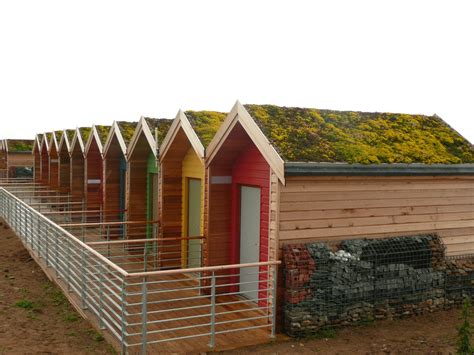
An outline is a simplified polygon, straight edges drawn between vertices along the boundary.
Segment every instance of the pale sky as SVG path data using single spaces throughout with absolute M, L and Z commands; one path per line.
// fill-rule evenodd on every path
M 111 124 L 113 120 L 138 120 L 141 115 L 174 118 L 179 108 L 229 111 L 237 99 L 243 103 L 270 104 L 343 110 L 381 111 L 430 114 L 437 113 L 469 140 L 474 143 L 474 1 L 297 1 L 231 0 L 199 1 L 105 1 L 0 0 L 0 138 L 33 138 L 35 133 L 94 124 Z

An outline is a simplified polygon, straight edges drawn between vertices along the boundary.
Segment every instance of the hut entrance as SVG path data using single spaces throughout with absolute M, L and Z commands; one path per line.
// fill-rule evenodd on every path
M 244 186 L 240 186 L 240 223 L 239 227 L 240 231 L 240 264 L 259 262 L 260 240 L 260 221 L 261 189 L 257 187 Z M 259 271 L 258 267 L 240 268 L 240 291 L 245 297 L 256 300 L 258 297 L 258 292 L 255 287 L 258 282 Z
M 126 202 L 125 199 L 126 193 L 125 195 L 126 183 L 126 178 L 127 164 L 125 158 L 122 156 L 120 160 L 119 175 L 119 216 L 121 221 L 125 220 L 125 206 Z
M 188 181 L 187 186 L 187 198 L 186 202 L 187 206 L 187 237 L 196 237 L 201 236 L 201 192 L 202 184 L 200 179 L 191 178 L 187 178 Z M 187 245 L 187 267 L 189 268 L 201 266 L 201 254 L 200 239 L 189 239 Z
M 147 221 L 156 221 L 158 218 L 158 169 L 155 156 L 153 153 L 150 153 L 148 158 L 147 167 L 147 194 L 146 192 L 147 200 Z M 147 237 L 151 238 L 153 234 L 153 224 L 149 224 L 147 227 Z

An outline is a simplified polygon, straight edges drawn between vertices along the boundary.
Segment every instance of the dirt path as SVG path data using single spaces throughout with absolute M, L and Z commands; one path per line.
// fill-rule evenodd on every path
M 24 353 L 95 354 L 109 354 L 114 352 L 101 335 L 94 330 L 89 324 L 77 314 L 62 293 L 44 274 L 37 264 L 33 261 L 17 236 L 9 229 L 5 229 L 5 224 L 0 219 L 0 354 Z

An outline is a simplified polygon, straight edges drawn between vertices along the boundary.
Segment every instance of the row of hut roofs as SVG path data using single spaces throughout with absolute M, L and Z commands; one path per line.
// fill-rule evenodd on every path
M 474 252 L 474 152 L 471 144 L 438 116 L 379 113 L 348 112 L 263 105 L 243 105 L 237 102 L 229 113 L 209 111 L 179 111 L 174 120 L 142 117 L 138 122 L 115 122 L 110 126 L 95 126 L 38 134 L 31 145 L 35 180 L 72 196 L 73 200 L 84 201 L 86 209 L 108 211 L 107 218 L 133 221 L 158 220 L 160 237 L 204 236 L 205 246 L 201 259 L 204 265 L 253 262 L 277 259 L 282 243 L 415 234 L 434 231 L 443 236 L 451 254 Z M 3 140 L 2 145 L 2 160 L 13 150 L 12 140 Z M 186 251 L 194 248 L 190 239 L 182 248 L 184 267 L 196 265 L 186 264 Z M 20 146 L 25 147 L 27 141 L 21 141 Z

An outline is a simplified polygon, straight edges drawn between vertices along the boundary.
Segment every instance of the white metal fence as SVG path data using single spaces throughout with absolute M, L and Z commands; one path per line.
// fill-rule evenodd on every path
M 239 335 L 232 337 L 234 333 L 245 332 L 247 338 L 273 337 L 275 333 L 277 261 L 248 264 L 228 265 L 183 269 L 156 267 L 159 253 L 148 247 L 149 242 L 155 247 L 154 241 L 136 241 L 135 247 L 140 246 L 141 253 L 130 253 L 123 243 L 112 241 L 114 248 L 121 252 L 111 257 L 109 245 L 95 241 L 88 244 L 86 238 L 75 236 L 9 191 L 0 186 L 0 214 L 40 263 L 56 276 L 58 282 L 69 294 L 70 298 L 83 308 L 101 328 L 108 331 L 120 345 L 122 353 L 134 352 L 177 351 L 199 351 L 201 342 L 194 339 L 207 339 L 207 344 L 211 348 L 232 342 L 239 344 Z M 133 263 L 133 270 L 126 271 L 124 263 Z

